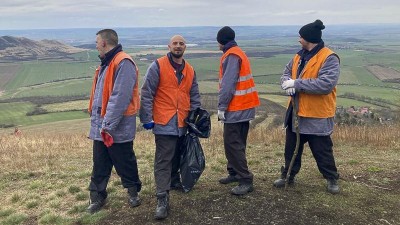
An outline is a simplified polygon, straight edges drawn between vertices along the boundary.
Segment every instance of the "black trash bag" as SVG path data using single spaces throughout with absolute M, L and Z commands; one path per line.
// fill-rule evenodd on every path
M 197 108 L 197 109 L 190 111 L 187 118 L 186 117 L 185 121 L 188 125 L 188 131 L 189 133 L 193 133 L 197 136 L 201 138 L 208 138 L 210 135 L 211 129 L 211 125 L 210 114 L 205 110 L 201 108 Z
M 193 187 L 200 177 L 205 167 L 205 156 L 198 137 L 192 133 L 187 133 L 184 137 L 181 147 L 181 152 L 182 152 L 180 160 L 180 165 L 181 181 L 184 192 L 189 192 Z

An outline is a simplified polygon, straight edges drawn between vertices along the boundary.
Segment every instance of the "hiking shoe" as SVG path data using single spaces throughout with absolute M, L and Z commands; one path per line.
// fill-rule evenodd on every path
M 238 180 L 235 176 L 231 175 L 226 176 L 228 177 L 222 178 L 219 180 L 219 183 L 223 184 L 227 184 L 235 182 L 238 182 Z
M 96 192 L 92 191 L 91 193 L 90 191 L 90 203 L 87 209 L 87 212 L 91 214 L 93 214 L 99 211 L 105 204 L 106 200 Z
M 253 190 L 253 185 L 251 184 L 239 184 L 239 185 L 235 187 L 231 190 L 231 194 L 238 195 L 244 195 L 248 193 L 253 191 L 254 189 Z
M 285 187 L 286 179 L 284 178 L 280 178 L 276 180 L 275 180 L 273 184 L 273 186 L 278 187 L 276 188 L 280 188 Z M 289 178 L 288 185 L 293 185 L 294 183 L 294 178 Z
M 140 205 L 141 203 L 141 201 L 138 195 L 137 188 L 135 185 L 134 187 L 132 187 L 128 188 L 128 193 L 129 197 L 128 201 L 131 207 L 136 207 Z
M 157 198 L 157 205 L 155 213 L 155 219 L 160 220 L 167 218 L 169 210 L 169 196 L 168 192 L 162 192 L 156 194 Z
M 327 179 L 327 191 L 332 194 L 338 194 L 340 191 L 338 184 L 336 179 Z
M 171 190 L 183 191 L 183 187 L 181 183 L 179 182 L 175 182 L 177 183 L 171 183 L 170 187 L 170 191 Z

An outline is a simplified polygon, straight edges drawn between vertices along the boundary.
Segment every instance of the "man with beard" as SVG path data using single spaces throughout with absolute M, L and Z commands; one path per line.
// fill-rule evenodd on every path
M 325 28 L 321 20 L 316 20 L 315 22 L 304 25 L 299 31 L 299 42 L 302 48 L 286 66 L 281 79 L 281 86 L 290 97 L 289 101 L 295 101 L 296 110 L 293 110 L 293 106 L 290 102 L 286 115 L 285 122 L 286 131 L 285 156 L 285 166 L 282 166 L 281 177 L 274 182 L 274 186 L 280 188 L 285 186 L 285 181 L 289 184 L 294 184 L 296 175 L 299 171 L 301 166 L 301 158 L 304 146 L 307 142 L 316 161 L 319 171 L 327 181 L 327 192 L 334 194 L 339 193 L 339 187 L 337 181 L 339 177 L 333 154 L 333 143 L 330 136 L 333 131 L 336 106 L 336 85 L 338 81 L 340 73 L 340 61 L 338 55 L 326 46 L 321 38 L 323 29 Z M 300 136 L 298 153 L 289 176 L 288 181 L 286 179 L 290 162 L 294 154 L 296 143 L 296 133 L 295 123 L 298 127 Z
M 180 159 L 180 146 L 184 135 L 187 131 L 186 125 L 184 121 L 188 115 L 189 111 L 201 107 L 199 90 L 195 72 L 193 68 L 183 57 L 186 47 L 186 40 L 180 35 L 175 35 L 170 40 L 168 47 L 170 52 L 165 56 L 161 57 L 151 64 L 146 73 L 141 91 L 141 98 L 140 119 L 145 129 L 152 129 L 155 137 L 156 150 L 154 164 L 154 172 L 156 187 L 157 205 L 155 215 L 155 219 L 164 219 L 168 216 L 169 208 L 169 189 L 182 189 L 179 171 Z

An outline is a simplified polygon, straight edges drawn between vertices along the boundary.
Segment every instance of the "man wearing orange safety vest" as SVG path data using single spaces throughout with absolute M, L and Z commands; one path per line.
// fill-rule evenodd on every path
M 255 88 L 254 80 L 251 71 L 249 59 L 246 55 L 237 45 L 235 41 L 235 33 L 232 28 L 225 26 L 218 31 L 217 39 L 219 47 L 223 52 L 220 62 L 219 83 L 218 110 L 218 119 L 224 123 L 224 132 L 223 134 L 225 153 L 228 162 L 227 164 L 228 176 L 219 180 L 220 184 L 226 184 L 238 181 L 239 185 L 230 190 L 233 195 L 243 195 L 253 191 L 253 175 L 249 170 L 246 157 L 246 145 L 249 127 L 249 121 L 255 118 L 255 107 L 260 105 L 258 94 Z
M 319 171 L 327 181 L 327 192 L 334 194 L 339 193 L 339 186 L 337 181 L 339 177 L 333 154 L 333 143 L 330 136 L 333 131 L 336 106 L 336 85 L 339 79 L 340 71 L 340 61 L 338 55 L 326 46 L 321 38 L 322 31 L 325 27 L 321 20 L 316 20 L 315 22 L 304 25 L 299 31 L 299 42 L 302 48 L 286 66 L 281 79 L 282 87 L 290 97 L 290 101 L 295 101 L 296 110 L 293 110 L 293 106 L 290 102 L 286 115 L 285 122 L 286 132 L 285 155 L 285 166 L 282 166 L 281 177 L 274 182 L 274 186 L 279 188 L 284 187 L 286 182 L 289 184 L 294 184 L 295 178 L 301 167 L 301 158 L 305 143 L 308 143 L 317 164 Z M 300 138 L 298 152 L 287 182 L 286 179 L 290 162 L 295 152 L 296 140 L 296 133 L 295 124 L 298 124 Z M 297 111 L 297 115 L 293 114 Z M 294 123 L 297 119 L 298 123 Z
M 93 166 L 91 180 L 89 187 L 90 193 L 90 204 L 87 210 L 90 214 L 96 212 L 102 208 L 105 203 L 107 196 L 106 190 L 113 166 L 121 178 L 123 188 L 127 188 L 129 197 L 128 201 L 132 208 L 140 205 L 140 201 L 138 193 L 141 189 L 141 182 L 138 175 L 137 161 L 133 149 L 133 141 L 135 137 L 136 129 L 136 115 L 139 108 L 138 81 L 138 70 L 134 62 L 130 56 L 122 51 L 122 47 L 118 42 L 118 35 L 113 29 L 104 29 L 96 33 L 96 46 L 101 60 L 101 64 L 96 70 L 93 82 L 88 111 L 91 117 L 91 125 L 89 138 L 93 140 Z
M 156 187 L 157 205 L 155 213 L 155 219 L 164 219 L 168 216 L 169 208 L 169 189 L 182 189 L 180 175 L 178 171 L 180 163 L 180 146 L 187 129 L 186 125 L 184 121 L 188 115 L 189 111 L 201 107 L 200 96 L 194 68 L 182 58 L 186 48 L 186 40 L 180 35 L 175 35 L 170 40 L 168 47 L 170 52 L 165 56 L 161 57 L 151 64 L 146 73 L 141 91 L 141 98 L 140 119 L 145 129 L 152 129 L 155 137 L 156 150 L 154 164 L 154 172 Z

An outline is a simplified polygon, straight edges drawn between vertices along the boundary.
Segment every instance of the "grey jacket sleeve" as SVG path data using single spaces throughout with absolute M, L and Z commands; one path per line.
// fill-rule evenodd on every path
M 240 59 L 237 55 L 229 54 L 225 59 L 223 63 L 223 74 L 219 92 L 218 101 L 218 109 L 224 111 L 227 109 L 230 102 L 236 90 L 236 85 L 238 81 L 240 68 Z
M 320 94 L 322 95 L 330 93 L 336 85 L 338 81 L 340 73 L 340 66 L 338 57 L 334 53 L 327 58 L 325 62 L 322 66 L 318 74 L 318 77 L 314 79 L 297 79 L 295 82 L 295 87 L 296 91 L 304 92 L 311 94 Z
M 141 104 L 139 114 L 140 120 L 143 124 L 151 122 L 153 119 L 153 107 L 154 97 L 159 84 L 159 77 L 160 71 L 158 66 L 156 62 L 153 62 L 149 67 L 147 71 L 143 80 L 143 84 L 141 88 Z
M 135 66 L 129 59 L 124 59 L 119 65 L 115 73 L 114 78 L 115 80 L 112 93 L 110 97 L 108 102 L 105 116 L 102 125 L 103 129 L 111 131 L 115 129 L 118 125 L 130 103 L 133 97 L 133 89 L 137 79 L 136 70 Z
M 190 110 L 195 110 L 193 109 L 200 108 L 201 106 L 201 97 L 199 91 L 198 83 L 197 81 L 196 74 L 195 72 L 194 76 L 191 89 L 190 92 Z
M 281 84 L 285 81 L 289 79 L 291 79 L 292 72 L 293 60 L 293 58 L 285 67 L 284 72 L 283 70 L 283 75 L 282 75 L 280 80 Z

